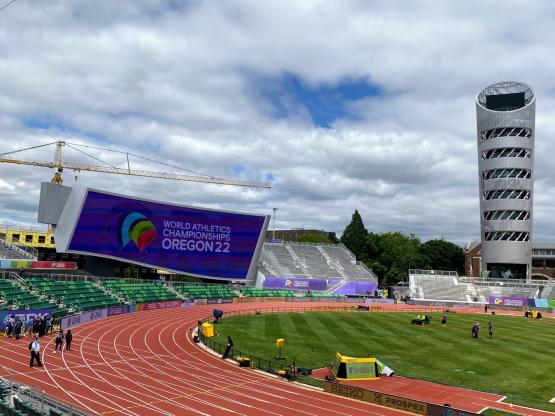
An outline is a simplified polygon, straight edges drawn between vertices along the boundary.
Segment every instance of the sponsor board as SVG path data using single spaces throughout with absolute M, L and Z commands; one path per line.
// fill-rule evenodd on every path
M 160 309 L 168 308 L 177 307 L 181 306 L 181 301 L 163 301 L 161 302 L 153 302 L 138 304 L 135 305 L 135 311 L 142 311 Z
M 66 317 L 61 320 L 61 329 L 71 328 L 82 324 L 100 319 L 106 318 L 108 315 L 108 308 L 101 309 L 85 312 L 81 314 Z
M 442 406 L 425 402 L 382 393 L 343 384 L 330 382 L 325 381 L 324 384 L 324 390 L 325 392 L 353 399 L 367 402 L 382 406 L 396 409 L 406 411 L 411 413 L 429 416 L 475 416 L 478 414 L 463 411 L 446 406 Z
M 364 298 L 364 303 L 371 304 L 395 304 L 395 300 L 394 299 L 390 299 L 370 298 L 366 298 L 365 300 Z
M 194 302 L 190 301 L 182 301 L 181 303 L 181 307 L 184 308 L 192 307 L 194 304 Z
M 273 289 L 280 289 L 303 290 L 311 290 L 322 291 L 327 289 L 328 285 L 328 279 L 316 279 L 298 278 L 292 277 L 288 278 L 280 277 L 266 277 L 264 283 L 264 288 Z
M 529 305 L 528 298 L 523 297 L 509 296 L 488 296 L 488 303 L 492 305 L 511 306 L 516 306 L 520 307 Z
M 8 320 L 13 316 L 15 320 L 19 319 L 24 323 L 26 327 L 32 326 L 32 323 L 35 317 L 38 316 L 44 317 L 45 316 L 51 315 L 52 309 L 39 309 L 37 310 L 12 310 L 0 311 L 0 330 L 5 331 Z
M 336 383 L 324 382 L 324 391 L 329 393 L 351 398 L 384 406 L 419 414 L 424 415 L 428 415 L 428 408 L 427 403 L 385 394 L 355 387 Z
M 77 264 L 74 262 L 45 261 L 20 260 L 0 260 L 0 268 L 7 269 L 18 269 L 22 268 L 43 269 L 77 269 Z
M 130 305 L 119 305 L 121 306 L 116 306 L 107 308 L 108 312 L 107 316 L 109 317 L 128 313 L 130 312 Z
M 195 299 L 192 301 L 196 304 L 201 305 L 206 305 L 207 303 L 207 299 Z
M 233 299 L 231 298 L 225 298 L 223 299 L 219 298 L 213 299 L 213 298 L 211 299 L 207 299 L 207 304 L 224 304 L 233 303 Z
M 256 302 L 257 300 L 257 298 L 253 297 L 235 297 L 237 298 L 233 298 L 233 303 L 247 303 Z

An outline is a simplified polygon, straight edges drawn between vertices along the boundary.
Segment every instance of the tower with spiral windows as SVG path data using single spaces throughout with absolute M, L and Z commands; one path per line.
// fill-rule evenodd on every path
M 496 83 L 484 88 L 478 95 L 476 103 L 481 229 L 482 271 L 488 271 L 491 278 L 514 278 L 525 279 L 530 275 L 532 247 L 533 173 L 535 125 L 535 94 L 531 87 L 523 83 L 510 81 Z

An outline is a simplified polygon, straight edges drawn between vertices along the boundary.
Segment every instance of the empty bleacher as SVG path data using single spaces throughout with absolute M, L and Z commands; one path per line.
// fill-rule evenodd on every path
M 28 248 L 24 249 L 16 246 L 8 242 L 2 238 L 0 238 L 0 258 L 5 259 L 17 259 L 36 260 L 37 258 L 36 254 L 34 255 L 31 253 L 36 253 L 36 250 L 32 248 Z
M 4 310 L 9 309 L 39 309 L 56 307 L 56 304 L 49 301 L 46 296 L 41 296 L 35 293 L 31 293 L 28 288 L 21 285 L 18 281 L 7 278 L 0 278 L 0 297 L 2 300 L 2 304 L 0 305 L 0 309 Z
M 283 242 L 285 243 L 264 243 L 259 263 L 259 271 L 266 276 L 275 277 L 290 277 L 355 279 L 377 281 L 375 274 L 365 266 L 356 262 L 356 257 L 343 245 Z
M 449 276 L 427 275 L 423 274 L 421 275 L 411 275 L 411 284 L 415 285 L 417 289 L 413 297 L 416 299 L 441 300 L 457 301 L 466 302 L 470 300 L 470 295 L 466 284 L 460 284 L 455 276 Z
M 30 287 L 40 294 L 44 296 L 67 308 L 84 311 L 104 308 L 121 304 L 121 302 L 118 298 L 107 293 L 101 288 L 90 280 L 56 280 L 51 277 L 45 276 L 28 275 L 25 279 Z
M 186 297 L 190 299 L 206 299 L 219 298 L 224 299 L 237 297 L 237 293 L 233 290 L 227 286 L 223 285 L 202 285 L 197 286 L 187 285 L 175 285 L 174 287 L 178 292 L 182 294 Z
M 239 290 L 243 296 L 252 297 L 294 297 L 294 292 L 290 290 L 263 289 L 261 288 L 243 288 Z
M 103 279 L 103 284 L 108 290 L 118 294 L 127 301 L 133 303 L 141 303 L 163 301 L 180 300 L 179 296 L 171 290 L 163 283 L 148 281 L 132 281 L 116 279 Z

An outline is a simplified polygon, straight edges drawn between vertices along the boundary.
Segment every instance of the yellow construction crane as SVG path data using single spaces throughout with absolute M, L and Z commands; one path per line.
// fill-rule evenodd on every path
M 264 182 L 247 181 L 232 179 L 227 179 L 198 174 L 193 175 L 189 174 L 181 174 L 131 169 L 129 161 L 129 156 L 133 156 L 141 159 L 160 164 L 177 169 L 184 169 L 127 152 L 118 151 L 91 146 L 77 144 L 64 141 L 58 141 L 42 145 L 30 147 L 0 154 L 0 163 L 7 163 L 40 167 L 55 169 L 55 173 L 51 180 L 52 183 L 63 184 L 62 174 L 65 168 L 77 172 L 86 171 L 146 177 L 214 184 L 261 188 L 271 188 L 271 184 Z M 26 160 L 4 157 L 6 156 L 25 151 L 43 147 L 55 144 L 55 153 L 54 160 L 50 162 L 46 162 L 31 160 Z M 113 166 L 77 148 L 82 147 L 118 153 L 125 154 L 127 158 L 127 169 Z M 62 149 L 66 146 L 70 147 L 96 160 L 105 164 L 106 166 L 69 162 L 62 159 Z

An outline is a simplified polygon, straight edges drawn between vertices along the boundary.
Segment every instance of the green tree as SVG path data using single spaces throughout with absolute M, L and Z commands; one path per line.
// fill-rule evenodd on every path
M 341 241 L 348 249 L 354 253 L 358 260 L 362 260 L 366 259 L 365 252 L 366 239 L 368 232 L 364 226 L 363 221 L 357 209 L 352 216 L 352 220 L 345 229 L 341 237 Z
M 317 233 L 306 233 L 299 236 L 296 241 L 298 242 L 313 243 L 324 243 L 328 244 L 332 242 L 331 241 L 328 237 L 328 236 L 323 234 Z
M 339 242 L 339 240 L 336 235 L 335 231 L 331 231 L 333 232 L 329 232 L 328 235 L 329 240 L 334 244 L 338 244 Z
M 437 240 L 430 240 L 420 246 L 420 253 L 430 259 L 430 265 L 432 269 L 456 271 L 463 275 L 464 271 L 464 250 L 456 244 L 448 241 L 435 239 Z

